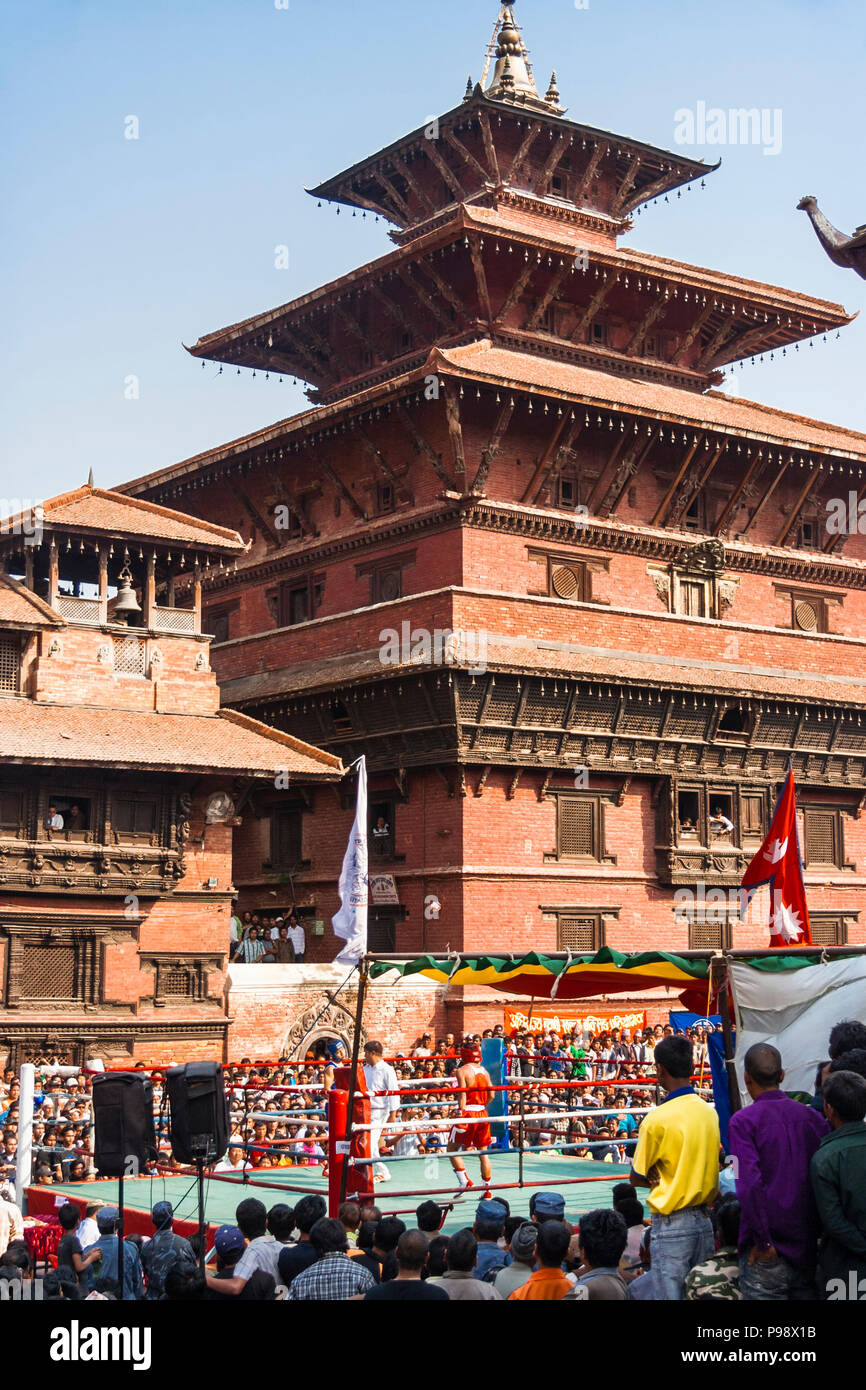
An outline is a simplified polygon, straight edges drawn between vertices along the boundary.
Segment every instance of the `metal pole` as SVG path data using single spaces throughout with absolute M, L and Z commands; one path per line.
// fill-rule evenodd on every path
M 725 977 L 719 991 L 719 1006 L 722 1022 L 724 1052 L 731 1110 L 731 1114 L 736 1113 L 741 1107 L 740 1093 L 735 1070 L 733 1034 L 730 1000 L 730 984 L 726 968 Z
M 363 1012 L 369 968 L 365 957 L 360 967 L 360 971 L 352 1052 L 350 1081 L 348 1095 L 345 1131 L 343 1137 L 344 1141 L 350 1143 L 351 1128 L 354 1117 L 354 1106 L 356 1091 L 356 1080 L 359 1057 Z M 344 1159 L 340 1183 L 340 1203 L 345 1202 L 351 1154 L 351 1147 Z
M 199 1252 L 198 1261 L 201 1272 L 205 1274 L 205 1220 L 204 1197 L 204 1158 L 201 1154 L 196 1159 L 198 1194 L 198 1218 L 199 1240 Z
M 118 1208 L 117 1243 L 118 1273 L 117 1277 L 119 1289 L 118 1296 L 121 1302 L 123 1298 L 124 1248 L 124 1197 L 123 1190 L 124 1174 L 122 1166 L 118 1180 Z M 123 1163 L 124 1167 L 126 1160 L 124 1156 Z M 121 1117 L 121 1127 L 123 1122 Z
M 518 1178 L 521 1189 L 524 1181 L 524 1156 L 525 1134 L 525 1115 L 523 1077 L 521 1068 L 521 1083 L 519 1089 L 519 1151 L 518 1155 L 519 1163 L 519 1171 Z
M 35 1068 L 34 1063 L 23 1063 L 20 1068 L 19 1119 L 15 1190 L 17 1206 L 23 1211 L 23 1200 L 25 1192 L 32 1182 L 32 1139 Z

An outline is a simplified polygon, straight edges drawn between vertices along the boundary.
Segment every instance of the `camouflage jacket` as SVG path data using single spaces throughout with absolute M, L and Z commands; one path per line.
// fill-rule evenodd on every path
M 687 1301 L 712 1300 L 740 1301 L 738 1254 L 734 1247 L 725 1247 L 708 1260 L 692 1268 L 685 1280 L 683 1297 Z

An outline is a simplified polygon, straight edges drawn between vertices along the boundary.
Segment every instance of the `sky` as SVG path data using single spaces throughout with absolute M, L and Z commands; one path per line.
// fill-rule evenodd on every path
M 469 74 L 477 81 L 499 6 L 494 0 L 154 0 L 142 5 L 66 0 L 20 5 L 0 2 L 0 173 L 5 191 L 0 217 L 3 332 L 0 336 L 0 492 L 5 500 L 47 498 L 93 477 L 104 487 L 159 469 L 308 407 L 302 387 L 204 366 L 183 349 L 206 333 L 294 298 L 392 249 L 387 226 L 317 202 L 303 191 L 459 103 Z M 856 311 L 866 308 L 866 281 L 828 261 L 796 201 L 814 193 L 831 221 L 846 233 L 866 220 L 861 113 L 866 17 L 861 0 L 657 0 L 519 0 L 515 6 L 542 91 L 554 66 L 569 118 L 722 165 L 706 185 L 644 212 L 621 244 L 814 294 Z M 729 388 L 743 397 L 866 431 L 866 313 L 838 337 L 737 371 Z M 683 111 L 696 113 L 703 108 L 756 107 L 767 112 L 767 144 L 683 144 Z M 288 247 L 288 268 L 277 268 L 276 247 Z

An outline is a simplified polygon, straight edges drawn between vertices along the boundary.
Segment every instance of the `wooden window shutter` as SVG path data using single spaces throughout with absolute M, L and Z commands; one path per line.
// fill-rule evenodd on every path
M 805 845 L 806 863 L 839 866 L 838 828 L 838 820 L 837 813 L 833 811 L 821 811 L 806 809 L 804 813 Z
M 557 949 L 575 951 L 581 953 L 594 953 L 603 943 L 603 928 L 598 916 L 563 915 L 558 918 Z
M 596 838 L 596 821 L 598 812 L 597 803 L 587 798 L 560 797 L 558 801 L 559 817 L 559 853 L 561 857 L 597 857 Z

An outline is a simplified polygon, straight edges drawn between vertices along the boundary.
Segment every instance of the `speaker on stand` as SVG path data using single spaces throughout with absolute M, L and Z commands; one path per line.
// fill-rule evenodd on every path
M 149 1076 L 139 1072 L 102 1072 L 93 1077 L 92 1094 L 94 1162 L 101 1175 L 118 1178 L 118 1265 L 117 1278 L 121 1300 L 123 1295 L 124 1251 L 124 1176 L 137 1176 L 157 1158 L 153 1114 L 153 1087 Z
M 203 1272 L 205 1255 L 204 1172 L 205 1166 L 219 1158 L 225 1151 L 229 1136 L 228 1103 L 222 1069 L 218 1063 L 205 1061 L 185 1064 L 168 1070 L 166 1076 L 170 1113 L 170 1137 L 173 1156 L 178 1162 L 195 1164 L 197 1174 L 200 1242 L 199 1264 Z

